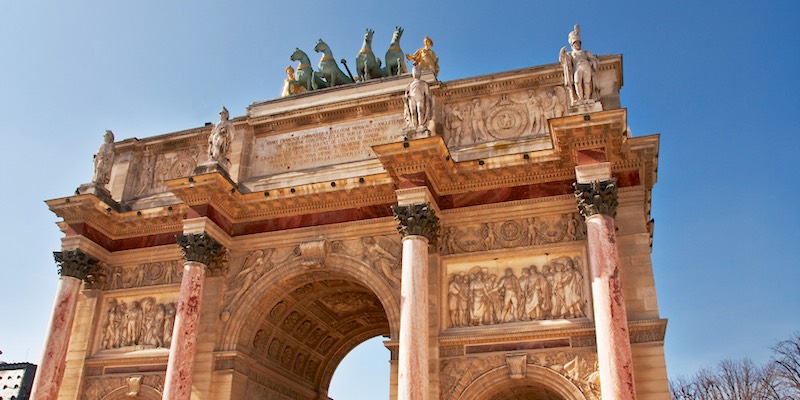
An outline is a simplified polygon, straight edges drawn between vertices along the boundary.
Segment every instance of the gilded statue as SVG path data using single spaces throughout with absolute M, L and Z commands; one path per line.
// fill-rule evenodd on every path
M 215 162 L 222 164 L 227 163 L 227 158 L 226 158 L 231 138 L 231 133 L 233 129 L 233 125 L 231 121 L 229 121 L 229 112 L 224 106 L 220 112 L 220 122 L 215 125 L 208 139 L 209 146 L 208 151 L 209 160 Z
M 94 157 L 94 174 L 91 182 L 100 186 L 104 186 L 110 182 L 111 172 L 114 160 L 115 154 L 114 133 L 110 130 L 106 130 L 103 143 L 99 148 L 97 153 Z
M 439 67 L 438 58 L 433 50 L 432 51 L 433 42 L 431 38 L 425 35 L 424 41 L 424 47 L 419 49 L 412 55 L 406 53 L 406 58 L 411 61 L 413 61 L 414 66 L 421 70 L 429 70 L 433 72 L 434 76 L 438 79 Z
M 288 66 L 285 70 L 287 77 L 284 81 L 284 84 L 281 97 L 285 97 L 306 92 L 308 90 L 299 81 L 295 79 L 295 71 L 292 66 Z
M 565 85 L 570 91 L 572 101 L 572 105 L 592 104 L 598 99 L 598 91 L 595 79 L 595 73 L 598 67 L 598 62 L 597 57 L 590 52 L 582 49 L 582 44 L 580 36 L 580 26 L 576 24 L 573 31 L 569 33 L 568 38 L 572 51 L 568 52 L 566 47 L 562 47 L 559 56 L 559 61 L 563 66 Z

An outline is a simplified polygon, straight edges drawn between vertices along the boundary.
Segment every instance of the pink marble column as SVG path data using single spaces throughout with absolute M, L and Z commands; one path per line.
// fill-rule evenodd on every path
M 636 398 L 634 383 L 632 356 L 627 317 L 620 278 L 620 264 L 617 247 L 614 218 L 617 202 L 615 180 L 608 180 L 576 185 L 576 195 L 579 210 L 584 217 L 587 226 L 588 256 L 591 274 L 598 359 L 602 399 L 631 400 Z
M 178 243 L 184 252 L 185 261 L 171 343 L 164 388 L 163 399 L 168 400 L 190 400 L 192 391 L 192 383 L 196 350 L 203 289 L 206 271 L 212 263 L 215 256 L 222 250 L 221 246 L 209 236 L 205 234 L 192 234 L 178 236 Z
M 400 224 L 399 230 L 403 238 L 401 293 L 401 307 L 398 362 L 398 400 L 425 400 L 429 398 L 429 312 L 428 289 L 428 244 L 435 241 L 438 228 L 438 220 L 428 203 L 393 207 L 393 211 Z
M 96 261 L 79 250 L 54 253 L 61 277 L 59 281 L 55 302 L 43 353 L 41 361 L 38 366 L 33 385 L 31 399 L 36 400 L 53 400 L 57 398 L 64 374 L 67 354 L 71 332 L 76 312 L 82 281 L 91 275 L 96 265 Z

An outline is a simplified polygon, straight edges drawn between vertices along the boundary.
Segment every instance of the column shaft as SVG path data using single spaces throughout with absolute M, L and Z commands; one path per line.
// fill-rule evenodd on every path
M 423 400 L 429 397 L 429 359 L 428 355 L 429 347 L 428 329 L 429 325 L 428 308 L 428 240 L 425 236 L 410 235 L 403 238 L 401 295 L 401 304 L 398 373 L 398 400 Z
M 192 382 L 197 341 L 199 329 L 200 309 L 204 282 L 207 266 L 199 262 L 186 261 L 182 278 L 170 350 L 164 390 L 163 399 L 176 400 L 187 400 L 191 398 Z
M 69 276 L 62 276 L 59 281 L 53 310 L 44 349 L 42 359 L 37 369 L 32 391 L 31 400 L 56 400 L 63 377 L 71 331 L 75 316 L 79 294 L 82 283 L 80 279 Z
M 624 301 L 620 277 L 619 258 L 617 249 L 614 218 L 603 214 L 597 214 L 586 219 L 589 260 L 592 276 L 592 286 L 598 357 L 602 399 L 632 400 L 636 398 L 634 386 L 632 358 L 627 316 Z

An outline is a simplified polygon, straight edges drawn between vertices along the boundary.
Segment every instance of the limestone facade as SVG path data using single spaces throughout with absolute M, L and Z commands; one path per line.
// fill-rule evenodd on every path
M 637 399 L 667 399 L 668 391 L 663 346 L 666 322 L 659 314 L 650 253 L 652 241 L 651 195 L 657 176 L 659 135 L 631 137 L 621 103 L 622 56 L 599 56 L 595 80 L 600 106 L 589 110 L 571 105 L 560 64 L 553 64 L 447 82 L 422 74 L 433 97 L 431 130 L 408 130 L 404 118 L 404 92 L 413 78 L 407 74 L 253 103 L 244 115 L 226 121 L 229 136 L 224 163 L 209 161 L 208 140 L 215 126 L 116 142 L 109 181 L 101 190 L 47 201 L 64 233 L 61 251 L 79 250 L 98 262 L 78 295 L 58 399 L 161 399 L 171 373 L 174 336 L 184 302 L 198 311 L 191 358 L 189 399 L 240 399 L 309 400 L 328 399 L 328 386 L 338 364 L 351 349 L 371 337 L 384 336 L 391 368 L 391 399 L 403 394 L 403 371 L 422 372 L 399 361 L 404 356 L 425 361 L 425 396 L 408 398 L 447 399 L 601 399 L 600 371 L 587 226 L 576 204 L 573 185 L 578 179 L 576 166 L 602 166 L 616 182 L 616 247 Z M 402 294 L 426 299 L 421 308 L 427 330 L 419 327 L 411 347 L 404 346 Z M 176 245 L 176 236 L 205 234 L 221 247 L 199 262 Z M 428 204 L 436 224 L 397 211 L 398 206 Z M 191 268 L 201 268 L 200 287 L 189 295 L 181 288 Z M 426 226 L 398 233 L 404 217 Z

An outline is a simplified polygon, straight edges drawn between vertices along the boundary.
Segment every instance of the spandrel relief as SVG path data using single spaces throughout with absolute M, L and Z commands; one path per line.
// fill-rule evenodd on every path
M 544 135 L 549 132 L 547 120 L 566 115 L 569 101 L 565 89 L 561 86 L 528 89 L 487 98 L 474 98 L 445 104 L 444 137 L 447 147 L 456 148 L 489 142 L 513 140 Z
M 443 239 L 442 254 L 454 254 L 550 244 L 580 240 L 585 239 L 585 224 L 576 212 L 568 214 L 541 216 L 518 220 L 511 220 L 478 224 L 453 225 L 443 228 Z
M 483 262 L 464 262 L 448 264 L 448 274 L 446 296 L 448 327 L 475 327 L 517 322 L 581 318 L 586 317 L 588 284 L 585 279 L 587 272 L 582 255 L 571 254 L 549 254 L 525 257 L 508 260 L 496 259 Z
M 105 304 L 101 327 L 99 350 L 109 350 L 118 349 L 137 350 L 165 348 L 170 347 L 177 306 L 177 302 L 160 300 L 152 296 L 137 298 L 107 298 Z

